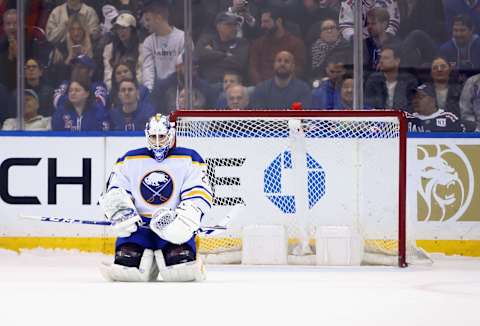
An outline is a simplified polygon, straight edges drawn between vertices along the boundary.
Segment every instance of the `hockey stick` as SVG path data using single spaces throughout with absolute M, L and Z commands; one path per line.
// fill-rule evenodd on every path
M 101 226 L 110 226 L 113 224 L 109 221 L 98 221 L 73 218 L 56 217 L 48 216 L 26 215 L 19 215 L 20 218 L 34 220 L 42 222 L 48 222 L 70 224 L 98 225 Z M 200 233 L 211 236 L 216 235 L 220 233 L 225 232 L 230 221 L 236 218 L 241 210 L 246 206 L 242 205 L 235 205 L 232 209 L 220 222 L 213 226 L 201 226 L 197 232 Z M 149 228 L 149 224 L 143 224 L 139 227 L 145 228 Z

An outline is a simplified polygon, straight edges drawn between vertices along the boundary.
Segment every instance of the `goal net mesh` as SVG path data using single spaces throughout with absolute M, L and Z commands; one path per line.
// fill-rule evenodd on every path
M 199 251 L 213 263 L 236 263 L 240 261 L 242 244 L 242 227 L 249 225 L 283 225 L 287 231 L 290 255 L 293 263 L 309 263 L 309 259 L 293 259 L 300 256 L 310 256 L 315 254 L 315 229 L 320 226 L 342 225 L 356 228 L 365 240 L 366 251 L 392 257 L 391 264 L 396 264 L 399 250 L 399 207 L 400 129 L 399 118 L 395 116 L 373 117 L 342 116 L 334 117 L 312 116 L 278 117 L 256 116 L 254 111 L 251 116 L 236 117 L 228 114 L 213 117 L 205 116 L 178 116 L 176 122 L 177 145 L 192 148 L 199 152 L 207 163 L 207 173 L 214 195 L 212 211 L 205 218 L 205 224 L 213 225 L 232 212 L 237 204 L 245 207 L 231 221 L 226 232 L 216 237 L 208 236 L 201 237 Z

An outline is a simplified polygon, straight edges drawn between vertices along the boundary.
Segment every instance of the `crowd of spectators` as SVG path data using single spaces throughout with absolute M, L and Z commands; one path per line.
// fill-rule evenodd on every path
M 184 79 L 185 63 L 185 38 L 183 17 L 184 1 L 160 0 L 27 0 L 26 5 L 25 55 L 24 128 L 30 130 L 86 131 L 91 130 L 142 130 L 148 117 L 157 112 L 166 114 L 186 107 L 187 91 L 192 91 L 193 108 L 214 109 L 287 109 L 299 101 L 305 109 L 353 110 L 353 68 L 354 0 L 192 0 L 193 27 L 192 90 L 187 90 Z M 364 23 L 364 109 L 399 109 L 407 111 L 413 131 L 480 131 L 480 36 L 480 1 L 464 0 L 427 1 L 423 0 L 362 0 Z M 0 113 L 0 123 L 3 130 L 15 130 L 18 126 L 16 115 L 17 14 L 14 0 L 0 0 L 0 95 L 5 101 Z

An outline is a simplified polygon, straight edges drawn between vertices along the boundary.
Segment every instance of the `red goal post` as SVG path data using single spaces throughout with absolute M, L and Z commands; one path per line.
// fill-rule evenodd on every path
M 367 235 L 366 239 L 396 259 L 399 267 L 407 267 L 406 212 L 406 142 L 407 124 L 405 115 L 402 111 L 390 110 L 349 111 L 321 110 L 184 110 L 171 113 L 171 121 L 175 123 L 177 134 L 177 146 L 189 147 L 198 151 L 208 164 L 207 172 L 214 190 L 214 205 L 209 216 L 213 222 L 221 218 L 235 204 L 241 202 L 247 205 L 247 214 L 232 222 L 233 233 L 218 240 L 205 238 L 200 241 L 206 254 L 241 250 L 241 228 L 248 223 L 284 224 L 291 234 L 289 245 L 303 240 L 311 245 L 312 237 L 307 234 L 308 229 L 323 223 L 332 224 L 336 217 L 341 224 L 349 223 L 359 226 Z M 378 202 L 369 207 L 367 203 L 376 201 L 376 197 L 385 203 Z M 356 220 L 347 222 L 349 216 Z

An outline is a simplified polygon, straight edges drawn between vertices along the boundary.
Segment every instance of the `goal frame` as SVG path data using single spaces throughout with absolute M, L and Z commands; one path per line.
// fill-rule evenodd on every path
M 406 170 L 407 160 L 407 121 L 405 112 L 400 110 L 178 110 L 170 113 L 170 121 L 176 123 L 177 119 L 184 117 L 221 118 L 302 118 L 327 117 L 336 118 L 358 118 L 392 117 L 397 118 L 399 122 L 399 140 L 398 145 L 399 160 L 398 183 L 398 267 L 408 267 L 406 253 L 406 178 L 407 174 Z

